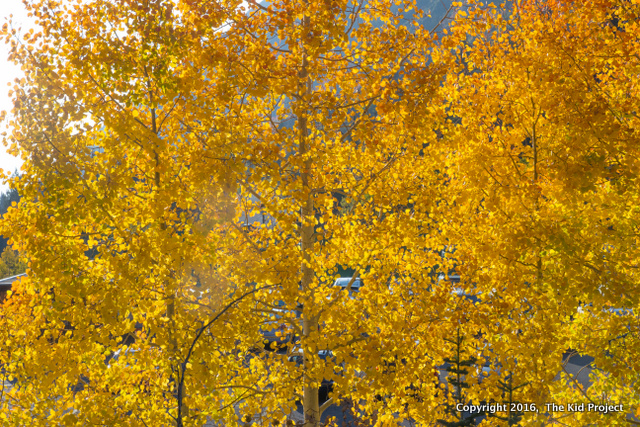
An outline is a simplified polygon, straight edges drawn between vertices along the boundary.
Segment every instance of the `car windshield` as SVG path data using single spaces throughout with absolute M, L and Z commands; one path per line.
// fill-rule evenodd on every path
M 342 288 L 346 288 L 351 280 L 351 278 L 347 277 L 343 278 L 338 278 L 334 284 L 334 286 L 338 286 Z M 350 289 L 357 290 L 361 287 L 361 282 L 359 278 L 356 278 L 353 283 Z

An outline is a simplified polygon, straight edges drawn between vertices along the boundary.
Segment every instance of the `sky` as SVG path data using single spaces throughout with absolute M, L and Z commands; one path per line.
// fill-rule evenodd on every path
M 11 100 L 8 95 L 9 88 L 6 84 L 22 76 L 20 69 L 7 60 L 9 48 L 4 42 L 0 42 L 0 110 L 10 111 L 12 107 Z M 0 0 L 0 25 L 3 25 L 11 14 L 13 15 L 14 27 L 23 26 L 28 22 L 26 14 L 21 0 Z M 10 155 L 6 152 L 6 148 L 0 143 L 0 168 L 6 171 L 13 171 L 20 168 L 22 161 Z M 4 183 L 0 182 L 0 191 L 6 191 L 8 188 Z

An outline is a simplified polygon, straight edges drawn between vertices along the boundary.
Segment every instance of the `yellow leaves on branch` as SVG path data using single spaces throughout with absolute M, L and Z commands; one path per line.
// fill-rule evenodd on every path
M 384 425 L 407 420 L 424 426 L 461 418 L 453 403 L 502 402 L 507 396 L 543 407 L 545 402 L 601 400 L 636 408 L 638 328 L 638 77 L 637 5 L 621 1 L 522 1 L 508 7 L 468 1 L 429 17 L 423 2 L 395 0 L 251 3 L 162 0 L 65 4 L 35 1 L 26 5 L 42 27 L 19 41 L 8 26 L 2 32 L 13 43 L 11 58 L 26 70 L 26 80 L 15 83 L 13 119 L 4 142 L 19 147 L 26 162 L 23 175 L 12 179 L 23 199 L 2 218 L 0 233 L 13 241 L 29 262 L 28 277 L 14 284 L 0 311 L 0 364 L 18 384 L 0 404 L 4 425 L 55 424 L 59 420 L 70 425 L 201 425 L 213 419 L 230 426 L 248 417 L 266 424 L 287 419 L 297 401 L 302 403 L 306 426 L 318 426 L 328 384 L 333 398 L 358 406 L 364 421 Z M 581 394 L 554 379 L 562 369 L 562 355 L 572 349 L 592 357 L 603 373 Z M 623 423 L 623 414 L 570 414 L 561 420 L 568 425 Z M 543 422 L 544 412 L 527 412 L 519 422 L 523 425 Z M 454 366 L 444 387 L 445 363 Z

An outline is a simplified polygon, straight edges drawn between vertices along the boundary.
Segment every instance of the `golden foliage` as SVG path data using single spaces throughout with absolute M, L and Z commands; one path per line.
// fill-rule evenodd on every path
M 5 27 L 4 34 L 27 77 L 13 87 L 14 109 L 5 140 L 25 159 L 24 174 L 11 180 L 23 199 L 4 217 L 1 230 L 29 260 L 29 270 L 2 307 L 0 362 L 16 384 L 1 400 L 2 425 L 166 425 L 241 424 L 246 418 L 263 425 L 283 423 L 301 401 L 307 427 L 320 425 L 318 391 L 323 379 L 333 381 L 332 398 L 357 405 L 364 422 L 389 426 L 405 418 L 426 426 L 451 416 L 446 406 L 458 402 L 504 402 L 510 386 L 516 400 L 541 409 L 522 414 L 521 425 L 545 425 L 557 419 L 568 425 L 616 425 L 637 408 L 638 295 L 638 46 L 638 5 L 623 1 L 520 1 L 506 8 L 472 2 L 458 5 L 456 18 L 430 29 L 425 11 L 409 0 L 236 2 L 101 0 L 66 2 L 34 0 L 27 3 L 40 28 L 22 36 Z M 439 384 L 433 373 L 451 357 L 453 336 L 467 359 L 492 365 L 484 380 L 478 366 L 470 367 L 463 396 Z M 595 357 L 594 383 L 587 391 L 556 378 L 568 348 Z M 544 403 L 582 402 L 624 404 L 622 413 L 547 413 Z M 353 299 L 331 285 L 345 269 L 365 283 Z M 264 350 L 264 337 L 282 324 L 283 335 L 295 337 L 278 352 Z M 455 270 L 465 293 L 481 298 L 475 304 L 445 278 Z M 617 317 L 609 308 L 634 309 L 633 313 Z M 509 416 L 487 422 L 509 424 Z

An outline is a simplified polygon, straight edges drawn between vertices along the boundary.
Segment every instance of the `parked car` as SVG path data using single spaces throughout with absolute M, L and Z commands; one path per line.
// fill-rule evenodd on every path
M 266 322 L 266 323 L 261 329 L 263 340 L 264 349 L 268 351 L 279 351 L 286 350 L 289 346 L 297 341 L 292 325 L 287 322 L 284 318 L 286 317 L 299 319 L 301 315 L 301 311 L 296 309 L 291 311 L 286 308 L 286 304 L 282 301 L 278 301 L 272 309 L 275 318 Z
M 268 351 L 279 351 L 286 350 L 288 346 L 294 342 L 294 335 L 290 326 L 285 323 L 275 321 L 269 323 L 269 329 L 261 330 L 263 341 L 264 349 Z
M 356 278 L 351 285 L 349 289 L 349 297 L 352 298 L 358 293 L 363 285 L 361 278 Z M 339 287 L 343 290 L 346 290 L 353 277 L 341 277 L 336 279 L 333 285 L 335 287 Z
M 319 399 L 320 405 L 328 399 L 330 394 L 333 390 L 334 380 L 329 380 L 323 379 L 319 388 Z M 294 354 L 288 357 L 288 361 L 296 363 L 296 365 L 301 366 L 303 362 L 303 350 L 298 348 Z M 335 360 L 333 355 L 331 351 L 327 350 L 320 350 L 318 353 L 319 358 L 325 361 L 328 360 L 330 361 Z

